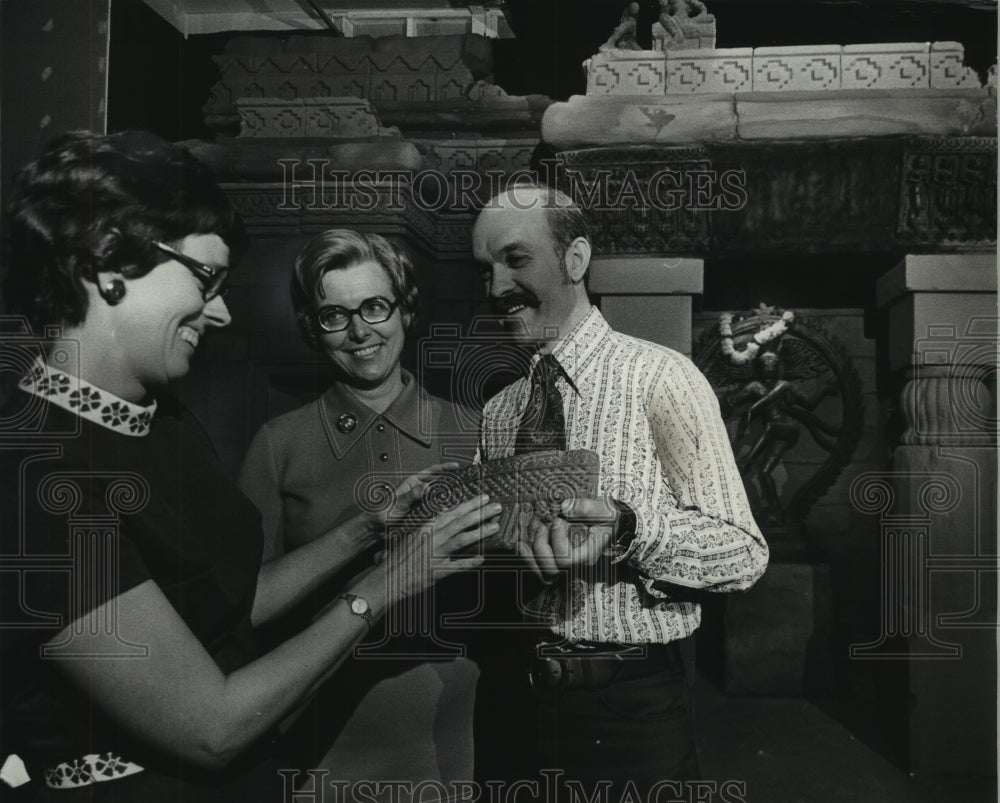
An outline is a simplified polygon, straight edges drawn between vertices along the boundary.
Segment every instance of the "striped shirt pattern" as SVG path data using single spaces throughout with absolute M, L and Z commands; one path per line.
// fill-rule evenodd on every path
M 558 379 L 567 425 L 567 449 L 594 450 L 600 457 L 599 491 L 628 504 L 637 514 L 637 535 L 626 552 L 612 560 L 577 569 L 529 603 L 530 612 L 567 640 L 625 644 L 664 643 L 691 635 L 700 623 L 700 608 L 690 590 L 731 591 L 747 589 L 765 572 L 769 550 L 753 518 L 712 387 L 690 360 L 675 351 L 613 331 L 597 309 L 593 309 L 553 351 L 564 372 Z M 479 447 L 480 460 L 493 460 L 513 455 L 517 428 L 531 389 L 527 377 L 504 388 L 485 407 Z

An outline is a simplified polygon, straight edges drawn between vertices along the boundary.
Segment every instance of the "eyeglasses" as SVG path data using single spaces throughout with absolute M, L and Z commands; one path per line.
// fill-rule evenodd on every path
M 362 320 L 369 324 L 375 324 L 387 321 L 391 317 L 399 302 L 389 300 L 380 296 L 364 299 L 359 308 L 351 309 L 336 305 L 328 305 L 320 307 L 315 316 L 319 327 L 325 331 L 332 333 L 346 330 L 349 326 L 353 315 L 358 314 Z
M 203 299 L 206 303 L 218 296 L 224 297 L 228 294 L 229 288 L 227 284 L 229 268 L 220 266 L 211 266 L 200 262 L 158 241 L 152 241 L 155 247 L 189 269 L 201 282 Z

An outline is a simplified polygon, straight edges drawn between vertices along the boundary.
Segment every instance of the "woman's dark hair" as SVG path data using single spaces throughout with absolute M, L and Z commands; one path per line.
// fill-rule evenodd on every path
M 323 276 L 331 270 L 346 269 L 363 262 L 374 261 L 385 270 L 403 314 L 404 329 L 408 333 L 413 330 L 419 316 L 419 292 L 412 263 L 404 251 L 377 234 L 363 233 L 348 229 L 332 229 L 319 234 L 307 243 L 295 259 L 291 280 L 291 296 L 300 333 L 307 344 L 316 348 L 319 334 L 315 325 L 316 297 L 325 298 L 322 283 Z
M 217 234 L 235 251 L 244 245 L 245 233 L 226 196 L 217 185 L 209 169 L 182 148 L 146 132 L 133 132 L 105 135 L 75 131 L 51 142 L 39 158 L 25 166 L 16 178 L 7 211 L 10 219 L 11 265 L 4 289 L 10 311 L 27 316 L 38 333 L 49 324 L 78 325 L 86 318 L 88 302 L 84 281 L 96 282 L 98 272 L 112 271 L 129 278 L 143 275 L 170 258 L 152 245 L 155 240 L 174 246 L 192 234 Z

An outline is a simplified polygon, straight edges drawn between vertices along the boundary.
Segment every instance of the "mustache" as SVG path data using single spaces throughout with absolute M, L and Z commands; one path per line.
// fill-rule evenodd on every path
M 525 306 L 533 308 L 538 308 L 540 304 L 539 298 L 529 291 L 526 290 L 522 291 L 511 291 L 495 298 L 490 299 L 490 305 L 493 312 L 499 314 L 506 314 L 512 309 L 518 306 Z

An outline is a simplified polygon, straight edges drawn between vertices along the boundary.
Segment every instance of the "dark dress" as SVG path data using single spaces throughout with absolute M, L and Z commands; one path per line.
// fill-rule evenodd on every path
M 4 447 L 0 453 L 0 487 L 3 501 L 0 534 L 0 689 L 2 696 L 0 742 L 3 758 L 14 752 L 23 759 L 32 782 L 7 793 L 25 800 L 170 801 L 280 801 L 280 780 L 271 761 L 271 736 L 262 739 L 222 772 L 205 772 L 151 748 L 119 727 L 64 675 L 40 649 L 68 624 L 109 599 L 152 578 L 222 671 L 228 674 L 253 660 L 258 653 L 250 619 L 262 549 L 259 514 L 221 467 L 203 427 L 179 404 L 161 398 L 154 416 L 64 374 L 35 374 L 45 384 L 40 397 L 17 389 L 3 409 Z M 142 660 L 142 646 L 120 642 L 114 660 Z M 72 638 L 55 649 L 57 655 L 80 653 Z M 129 764 L 143 769 L 122 777 Z M 113 620 L 97 624 L 113 629 Z

